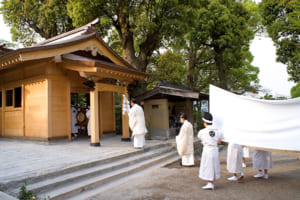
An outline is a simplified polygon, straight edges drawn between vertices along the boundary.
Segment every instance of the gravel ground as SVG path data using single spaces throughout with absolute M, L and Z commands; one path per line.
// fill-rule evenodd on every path
M 197 157 L 196 167 L 181 167 L 178 162 L 162 168 L 145 171 L 131 177 L 113 186 L 91 198 L 93 200 L 108 199 L 113 200 L 118 199 L 127 200 L 177 200 L 186 199 L 190 200 L 203 199 L 208 200 L 212 199 L 249 200 L 278 200 L 276 199 L 289 200 L 300 199 L 300 168 L 299 153 L 284 153 L 272 152 L 274 168 L 269 171 L 269 180 L 257 179 L 251 177 L 258 172 L 252 168 L 252 163 L 251 158 L 247 158 L 247 168 L 244 168 L 245 178 L 241 181 L 229 181 L 226 179 L 232 175 L 226 171 L 226 149 L 220 153 L 221 177 L 215 184 L 215 190 L 211 191 L 207 191 L 200 188 L 207 183 L 198 178 L 199 166 L 200 161 Z

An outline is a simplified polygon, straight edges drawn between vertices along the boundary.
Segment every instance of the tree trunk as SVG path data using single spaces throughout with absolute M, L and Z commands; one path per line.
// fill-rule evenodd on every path
M 224 66 L 223 57 L 223 50 L 214 50 L 216 51 L 216 55 L 215 59 L 216 65 L 218 72 L 218 77 L 220 82 L 219 86 L 223 89 L 228 90 L 228 86 L 226 74 L 227 74 L 226 71 L 226 67 Z
M 191 43 L 192 42 L 190 42 L 188 50 L 189 50 L 189 55 L 188 53 L 189 61 L 189 65 L 187 78 L 189 86 L 194 90 L 195 88 L 196 82 L 195 78 L 196 80 L 197 75 L 195 75 L 196 56 L 196 52 L 195 52 Z

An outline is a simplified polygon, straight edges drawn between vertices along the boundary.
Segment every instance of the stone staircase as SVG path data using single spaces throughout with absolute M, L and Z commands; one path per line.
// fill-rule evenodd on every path
M 28 180 L 27 190 L 31 190 L 35 191 L 40 199 L 51 199 L 55 200 L 68 199 L 86 199 L 90 196 L 98 191 L 102 187 L 113 182 L 148 168 L 162 166 L 168 163 L 174 162 L 179 159 L 175 147 L 168 144 L 160 144 L 146 148 L 142 150 L 106 159 L 83 164 L 58 171 L 50 174 L 34 177 Z M 18 184 L 17 182 L 9 184 L 7 192 L 15 197 L 19 192 L 21 181 Z

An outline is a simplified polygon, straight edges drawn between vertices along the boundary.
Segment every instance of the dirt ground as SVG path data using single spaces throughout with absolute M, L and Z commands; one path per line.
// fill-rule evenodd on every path
M 106 199 L 115 200 L 119 199 L 126 200 L 178 200 L 185 199 L 190 200 L 203 199 L 208 200 L 212 199 L 245 200 L 292 200 L 296 199 L 300 200 L 300 162 L 298 158 L 300 154 L 294 153 L 284 153 L 272 152 L 274 168 L 269 171 L 269 180 L 257 179 L 251 177 L 258 172 L 252 168 L 252 163 L 251 158 L 246 159 L 247 168 L 244 168 L 245 178 L 241 181 L 229 181 L 226 179 L 232 175 L 226 169 L 226 150 L 220 153 L 221 178 L 215 183 L 215 190 L 211 191 L 203 190 L 201 187 L 207 183 L 198 178 L 200 158 L 197 158 L 196 167 L 181 167 L 178 162 L 165 167 L 154 170 L 146 171 L 133 176 L 127 179 L 121 183 L 96 195 L 91 199 L 95 200 Z

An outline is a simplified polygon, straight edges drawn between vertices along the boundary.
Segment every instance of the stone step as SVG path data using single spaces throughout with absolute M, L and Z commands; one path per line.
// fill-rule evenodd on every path
M 132 178 L 139 174 L 144 173 L 149 170 L 160 170 L 158 169 L 167 166 L 172 163 L 177 162 L 181 159 L 180 158 L 177 154 L 177 153 L 175 154 L 169 158 L 162 161 L 147 168 L 145 168 L 137 172 L 120 178 L 107 183 L 89 190 L 80 192 L 80 193 L 75 196 L 65 199 L 66 200 L 75 200 L 73 199 L 80 200 L 95 199 L 97 196 L 103 192 L 105 192 L 110 191 L 108 190 L 116 185 L 119 185 L 125 182 L 128 182 Z
M 54 177 L 57 177 L 61 175 L 71 173 L 75 171 L 78 171 L 82 169 L 89 168 L 109 163 L 122 159 L 132 156 L 142 154 L 146 152 L 153 150 L 171 146 L 167 143 L 162 143 L 164 144 L 159 144 L 147 147 L 146 147 L 142 150 L 135 151 L 126 153 L 112 157 L 103 159 L 99 159 L 88 162 L 77 164 L 58 170 L 57 170 L 50 172 L 45 172 L 45 173 L 30 177 L 16 179 L 16 180 L 5 183 L 5 188 L 1 188 L 1 190 L 8 193 L 12 194 L 15 192 L 11 192 L 9 191 L 14 191 L 19 188 L 26 183 L 31 184 L 43 181 L 43 180 L 50 179 Z
M 165 146 L 167 147 L 163 147 L 149 151 L 142 154 L 133 155 L 114 161 L 86 168 L 82 168 L 82 169 L 64 174 L 54 177 L 46 179 L 36 183 L 30 184 L 27 187 L 28 190 L 32 190 L 38 193 L 42 193 L 53 188 L 56 188 L 69 183 L 81 181 L 82 180 L 97 175 L 102 174 L 124 167 L 158 156 L 171 151 L 175 151 L 173 147 Z M 11 193 L 16 194 L 19 192 L 19 189 L 16 189 Z
M 91 177 L 87 177 L 86 179 L 76 182 L 69 183 L 63 186 L 57 187 L 38 195 L 41 199 L 50 197 L 50 199 L 56 200 L 60 200 L 68 198 L 78 199 L 74 197 L 83 192 L 91 190 L 99 187 L 100 186 L 129 175 L 137 172 L 154 165 L 176 156 L 178 160 L 177 152 L 174 149 L 173 151 L 159 155 L 137 163 L 133 163 L 125 167 L 121 168 L 115 168 L 112 171 L 102 174 L 95 175 Z

